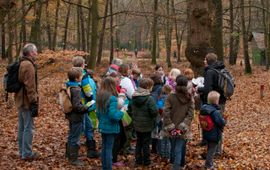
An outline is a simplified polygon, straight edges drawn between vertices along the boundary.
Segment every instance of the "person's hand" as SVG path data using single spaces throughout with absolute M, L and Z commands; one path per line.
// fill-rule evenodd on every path
M 170 131 L 170 134 L 173 136 L 178 136 L 184 134 L 182 133 L 184 132 L 179 129 L 172 129 L 174 130 Z
M 31 103 L 29 108 L 30 110 L 31 116 L 33 117 L 37 117 L 38 115 L 38 111 L 39 105 L 38 107 L 38 102 L 35 102 Z

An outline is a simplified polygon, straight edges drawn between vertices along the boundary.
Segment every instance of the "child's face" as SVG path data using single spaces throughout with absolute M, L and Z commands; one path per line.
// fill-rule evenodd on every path
M 218 105 L 219 103 L 219 98 L 217 98 L 214 102 L 214 104 Z
M 162 67 L 159 67 L 157 71 L 158 74 L 162 76 L 164 75 L 164 71 Z
M 81 82 L 82 80 L 83 75 L 80 76 L 80 77 L 76 79 L 76 82 Z
M 138 79 L 140 75 L 136 74 L 132 74 L 132 78 L 134 79 Z

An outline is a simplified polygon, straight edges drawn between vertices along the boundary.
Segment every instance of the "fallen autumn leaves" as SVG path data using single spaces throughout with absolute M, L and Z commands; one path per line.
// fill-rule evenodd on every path
M 36 127 L 33 144 L 33 148 L 41 154 L 41 160 L 30 162 L 25 162 L 20 160 L 18 155 L 17 136 L 17 111 L 15 110 L 12 97 L 11 96 L 8 103 L 4 102 L 4 96 L 1 94 L 0 111 L 0 134 L 1 138 L 0 143 L 0 165 L 1 169 L 74 169 L 64 158 L 67 129 L 67 122 L 57 103 L 57 94 L 59 90 L 66 78 L 66 71 L 70 66 L 71 57 L 76 54 L 84 55 L 85 53 L 68 51 L 55 53 L 49 51 L 40 55 L 38 60 L 39 66 L 40 88 L 40 116 L 34 119 Z M 230 68 L 236 80 L 236 91 L 231 101 L 227 101 L 226 112 L 229 116 L 228 120 L 228 124 L 225 130 L 225 140 L 224 144 L 225 156 L 220 159 L 216 160 L 219 169 L 270 169 L 270 116 L 269 112 L 270 108 L 270 91 L 269 82 L 270 72 L 263 72 L 261 68 L 254 68 L 254 75 L 242 75 L 242 68 Z M 187 169 L 202 169 L 204 161 L 199 156 L 205 149 L 195 145 L 199 142 L 199 133 L 196 121 L 193 124 L 194 139 L 188 144 L 187 159 Z M 101 164 L 100 159 L 87 159 L 84 145 L 81 150 L 82 158 L 86 163 L 85 169 L 101 169 Z M 157 156 L 151 155 L 153 164 L 149 167 L 144 169 L 169 169 L 171 166 L 163 162 Z M 138 64 L 145 76 L 149 74 L 153 71 L 149 60 L 139 60 Z M 133 154 L 126 157 L 120 155 L 120 159 L 126 163 L 127 167 L 121 169 L 133 169 L 134 159 Z M 263 100 L 260 99 L 260 85 L 265 84 L 265 96 Z M 102 74 L 109 64 L 104 64 L 97 69 L 96 73 Z M 5 69 L 4 62 L 2 62 L 0 68 L 0 77 L 3 76 Z M 173 66 L 182 69 L 188 65 L 186 63 L 178 65 Z M 101 140 L 97 132 L 99 145 Z M 0 85 L 0 91 L 3 92 L 3 87 Z

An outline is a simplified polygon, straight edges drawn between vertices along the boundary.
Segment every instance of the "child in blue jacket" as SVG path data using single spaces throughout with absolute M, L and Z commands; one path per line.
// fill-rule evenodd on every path
M 111 170 L 112 168 L 112 150 L 115 136 L 119 133 L 120 129 L 119 124 L 119 120 L 121 120 L 123 116 L 123 112 L 118 109 L 118 102 L 117 98 L 118 94 L 116 88 L 116 83 L 112 77 L 106 77 L 101 83 L 100 89 L 99 90 L 97 94 L 97 116 L 99 121 L 99 125 L 98 128 L 102 136 L 102 152 L 101 156 L 102 160 L 102 169 L 105 170 Z
M 222 116 L 220 112 L 220 106 L 218 105 L 219 101 L 220 94 L 219 93 L 215 91 L 211 91 L 208 95 L 207 100 L 208 100 L 208 104 L 204 104 L 201 108 L 200 113 L 200 121 L 203 131 L 203 139 L 206 140 L 208 145 L 207 150 L 206 160 L 205 164 L 205 168 L 209 169 L 213 169 L 214 167 L 213 162 L 213 158 L 217 148 L 218 144 L 221 139 L 222 133 L 223 133 L 223 129 L 226 123 L 225 119 Z M 210 118 L 206 119 L 202 117 L 207 116 Z

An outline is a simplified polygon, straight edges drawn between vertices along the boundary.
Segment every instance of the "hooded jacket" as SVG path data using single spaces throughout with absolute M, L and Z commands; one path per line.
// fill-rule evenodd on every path
M 67 119 L 72 122 L 82 122 L 84 118 L 84 115 L 88 109 L 88 107 L 82 104 L 81 97 L 81 90 L 80 83 L 76 82 L 74 82 L 68 81 L 66 84 L 67 87 L 70 87 L 71 96 L 72 110 L 68 115 L 67 113 Z
M 212 69 L 220 70 L 225 68 L 225 66 L 222 61 L 218 61 L 213 64 L 208 66 L 205 68 L 204 77 L 204 87 L 199 88 L 198 91 L 202 93 L 201 99 L 204 105 L 205 104 L 207 103 L 207 96 L 210 91 L 214 90 L 220 93 L 220 99 L 219 104 L 225 104 L 226 102 L 226 98 L 224 95 L 223 91 L 218 88 L 218 73 L 214 70 Z
M 33 103 L 38 102 L 38 95 L 37 88 L 38 90 L 37 74 L 37 70 L 36 65 L 33 59 L 34 58 L 24 56 L 20 58 L 21 63 L 20 63 L 18 79 L 22 84 L 23 82 L 23 88 L 19 89 L 21 90 L 15 94 L 15 99 L 16 107 L 19 108 L 23 107 L 21 108 L 29 109 L 30 104 Z
M 164 117 L 164 130 L 165 132 L 169 132 L 174 129 L 179 129 L 183 131 L 184 133 L 185 134 L 180 137 L 186 138 L 188 133 L 189 133 L 191 124 L 193 118 L 194 112 L 194 104 L 191 99 L 192 98 L 187 96 L 188 92 L 187 87 L 181 86 L 180 85 L 181 91 L 181 92 L 176 91 L 176 93 L 174 93 L 170 94 L 165 102 Z
M 212 120 L 214 123 L 214 128 L 210 131 L 204 131 L 203 129 L 203 138 L 208 141 L 214 142 L 218 142 L 221 140 L 221 136 L 223 131 L 224 125 L 225 127 L 226 122 L 223 118 L 220 112 L 220 107 L 217 105 L 210 104 L 206 104 L 202 106 L 200 112 L 201 115 L 210 115 Z
M 129 104 L 128 107 L 128 112 L 131 116 L 133 120 L 133 124 L 136 131 L 141 132 L 150 132 L 154 129 L 155 121 L 156 117 L 158 113 L 158 108 L 157 110 L 156 104 L 152 96 L 150 96 L 150 91 L 139 87 L 135 92 L 132 97 L 132 99 Z

